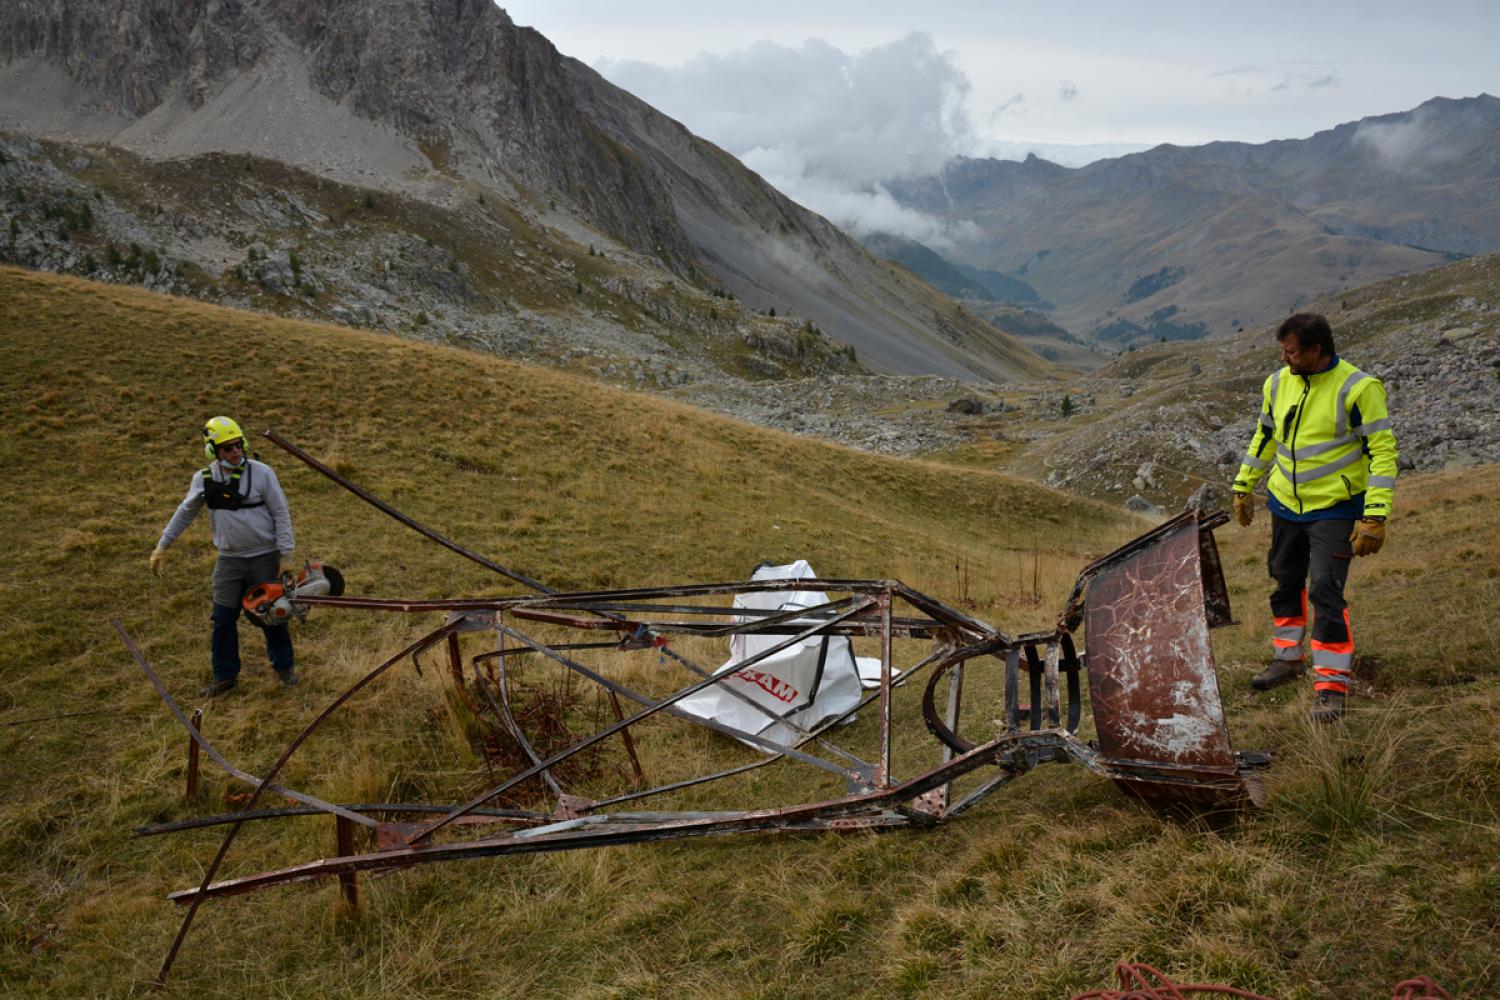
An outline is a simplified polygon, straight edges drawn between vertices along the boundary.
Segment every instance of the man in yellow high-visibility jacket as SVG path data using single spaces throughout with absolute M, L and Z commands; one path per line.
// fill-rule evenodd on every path
M 1384 541 L 1397 473 L 1397 450 L 1383 384 L 1337 356 L 1330 325 L 1322 315 L 1301 312 L 1286 319 L 1276 333 L 1285 365 L 1264 382 L 1259 423 L 1233 485 L 1235 517 L 1241 526 L 1251 525 L 1254 511 L 1252 492 L 1267 471 L 1267 506 L 1273 518 L 1268 570 L 1276 585 L 1270 599 L 1274 625 L 1272 663 L 1251 681 L 1254 688 L 1265 691 L 1305 674 L 1302 646 L 1306 634 L 1309 598 L 1314 612 L 1311 645 L 1315 692 L 1314 719 L 1331 722 L 1343 716 L 1352 671 L 1354 644 L 1344 590 L 1351 558 L 1376 553 Z

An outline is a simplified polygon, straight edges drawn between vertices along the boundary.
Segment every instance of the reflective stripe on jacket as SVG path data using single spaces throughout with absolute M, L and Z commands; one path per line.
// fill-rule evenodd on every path
M 1384 517 L 1390 515 L 1397 470 L 1397 449 L 1382 383 L 1337 357 L 1330 369 L 1309 376 L 1293 374 L 1288 365 L 1273 373 L 1264 384 L 1260 419 L 1234 483 L 1234 492 L 1250 493 L 1268 470 L 1267 490 L 1294 513 L 1309 513 L 1363 495 L 1364 515 Z

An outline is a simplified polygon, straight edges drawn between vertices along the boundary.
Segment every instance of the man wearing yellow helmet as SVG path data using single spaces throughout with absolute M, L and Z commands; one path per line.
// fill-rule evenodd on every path
M 160 575 L 165 564 L 166 550 L 207 506 L 214 543 L 218 553 L 212 580 L 213 601 L 211 650 L 212 678 L 199 694 L 213 698 L 236 687 L 240 664 L 237 624 L 244 594 L 253 586 L 296 571 L 292 556 L 295 547 L 291 519 L 284 493 L 272 468 L 246 456 L 244 435 L 235 420 L 218 415 L 203 426 L 204 451 L 211 463 L 194 476 L 186 496 L 169 522 L 149 560 L 150 570 Z M 284 687 L 298 683 L 288 626 L 261 626 L 265 633 L 269 659 Z

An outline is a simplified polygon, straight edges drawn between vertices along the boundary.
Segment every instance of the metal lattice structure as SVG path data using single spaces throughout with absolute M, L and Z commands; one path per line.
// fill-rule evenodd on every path
M 337 877 L 350 904 L 357 904 L 357 875 L 456 860 L 739 833 L 925 827 L 953 818 L 1043 762 L 1072 762 L 1150 801 L 1226 808 L 1259 802 L 1256 772 L 1269 757 L 1232 750 L 1207 631 L 1230 620 L 1228 599 L 1212 531 L 1227 515 L 1186 511 L 1085 568 L 1052 631 L 1012 635 L 894 580 L 800 579 L 561 593 L 463 548 L 402 514 L 273 432 L 266 434 L 278 446 L 424 536 L 533 590 L 531 594 L 490 599 L 388 600 L 347 596 L 305 598 L 308 607 L 444 616 L 443 623 L 360 677 L 310 722 L 264 776 L 249 775 L 221 756 L 180 708 L 119 621 L 114 623 L 127 647 L 191 738 L 189 781 L 195 783 L 199 749 L 234 778 L 254 788 L 243 811 L 144 828 L 144 836 L 226 824 L 230 829 L 200 885 L 169 896 L 190 909 L 160 972 L 163 981 L 202 902 L 296 881 Z M 274 782 L 288 760 L 350 698 L 400 662 L 440 649 L 464 705 L 519 747 L 525 763 L 463 803 L 332 803 Z M 858 642 L 878 649 L 880 677 L 854 708 L 807 729 L 794 722 L 800 699 L 779 710 L 737 695 L 777 727 L 754 732 L 685 711 L 681 702 L 711 687 L 724 691 L 782 649 L 814 639 Z M 555 752 L 540 751 L 515 713 L 514 670 L 523 661 L 580 677 L 608 697 L 615 720 Z M 213 880 L 243 824 L 320 814 L 335 818 L 337 855 L 241 878 Z M 754 748 L 751 760 L 650 784 L 636 751 L 632 730 L 665 718 L 712 730 Z M 841 793 L 755 808 L 641 811 L 647 799 L 672 799 L 777 764 L 806 768 L 814 789 L 836 777 Z M 568 761 L 617 740 L 630 763 L 629 779 L 608 795 L 580 796 L 559 776 Z M 654 695 L 625 683 L 590 657 L 649 656 L 689 681 L 668 695 Z M 770 639 L 757 653 L 712 670 L 681 649 L 737 636 Z M 766 591 L 820 591 L 827 601 L 786 611 L 748 610 L 734 599 Z M 910 749 L 898 766 L 892 745 L 913 746 L 917 719 L 896 711 L 897 692 L 918 686 L 926 757 Z M 494 801 L 539 782 L 548 809 L 497 808 Z M 987 739 L 965 737 L 965 701 L 980 708 Z M 1096 737 L 1082 739 L 1085 675 Z M 257 809 L 267 791 L 300 803 L 292 808 Z M 873 709 L 875 724 L 843 728 L 857 713 Z M 488 647 L 465 661 L 463 643 L 478 638 Z M 369 848 L 355 848 L 360 827 L 369 832 Z M 846 733 L 874 745 L 847 746 Z M 896 646 L 913 654 L 900 663 Z M 1083 650 L 1073 639 L 1082 625 Z

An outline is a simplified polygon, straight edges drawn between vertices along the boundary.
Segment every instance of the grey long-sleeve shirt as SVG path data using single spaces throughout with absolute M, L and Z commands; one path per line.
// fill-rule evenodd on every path
M 276 551 L 289 556 L 296 549 L 291 520 L 285 496 L 274 471 L 266 464 L 250 458 L 240 480 L 240 490 L 247 502 L 263 501 L 263 506 L 230 510 L 208 510 L 214 546 L 223 556 L 250 557 Z M 166 548 L 182 534 L 206 505 L 201 472 L 195 474 L 184 499 L 163 531 L 157 547 Z M 215 460 L 209 467 L 212 478 L 220 483 L 230 479 L 221 462 Z

